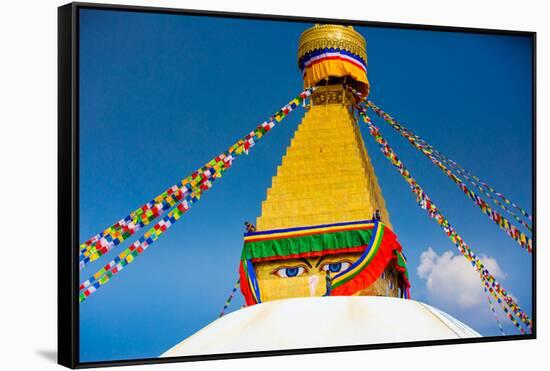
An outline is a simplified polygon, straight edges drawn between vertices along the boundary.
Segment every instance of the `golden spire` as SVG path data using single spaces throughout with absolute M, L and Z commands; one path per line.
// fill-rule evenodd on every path
M 379 210 L 383 222 L 391 228 L 389 215 L 372 165 L 356 120 L 353 114 L 354 97 L 341 85 L 345 78 L 348 84 L 350 77 L 357 84 L 363 83 L 347 73 L 341 77 L 331 76 L 312 94 L 311 105 L 295 133 L 268 190 L 266 200 L 262 202 L 262 214 L 257 220 L 258 230 L 263 230 L 372 219 L 375 212 Z M 366 60 L 365 39 L 351 27 L 334 25 L 316 25 L 303 33 L 300 39 L 298 52 L 300 60 L 325 49 L 344 50 Z M 332 65 L 320 67 L 326 71 L 342 71 Z M 362 72 L 366 82 L 366 71 Z M 350 72 L 357 74 L 357 69 Z M 348 63 L 344 58 L 342 64 Z

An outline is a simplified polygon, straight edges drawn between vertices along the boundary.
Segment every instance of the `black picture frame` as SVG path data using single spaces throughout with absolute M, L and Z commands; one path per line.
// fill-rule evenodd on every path
M 537 269 L 536 262 L 537 257 L 536 242 L 537 221 L 536 200 L 536 136 L 536 32 L 441 26 L 320 18 L 214 11 L 87 3 L 74 2 L 58 8 L 58 363 L 69 368 L 78 368 L 165 363 L 223 359 L 288 355 L 408 347 L 536 339 L 537 335 L 536 280 Z M 79 304 L 78 300 L 79 272 L 78 264 L 79 226 L 79 82 L 79 13 L 80 9 L 92 9 L 216 17 L 262 20 L 279 20 L 289 22 L 334 23 L 349 25 L 481 34 L 526 36 L 532 39 L 532 133 L 532 182 L 533 232 L 532 275 L 532 311 L 533 329 L 531 334 L 523 335 L 492 336 L 477 338 L 350 346 L 251 352 L 180 357 L 91 362 L 79 362 Z

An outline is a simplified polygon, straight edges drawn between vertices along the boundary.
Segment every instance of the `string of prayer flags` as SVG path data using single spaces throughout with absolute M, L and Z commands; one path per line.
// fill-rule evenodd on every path
M 247 135 L 235 143 L 227 150 L 216 157 L 187 177 L 172 186 L 152 200 L 138 208 L 122 219 L 86 241 L 80 245 L 80 269 L 84 268 L 86 264 L 96 260 L 127 239 L 145 226 L 153 221 L 187 197 L 192 192 L 197 188 L 208 189 L 209 183 L 222 176 L 223 172 L 231 167 L 233 161 L 242 153 L 246 153 L 268 132 L 289 113 L 299 106 L 303 101 L 309 97 L 315 88 L 310 88 L 305 90 L 280 109 L 267 121 L 259 125 Z
M 211 188 L 214 180 L 221 177 L 224 170 L 230 167 L 234 159 L 242 153 L 248 153 L 249 146 L 245 151 L 245 143 L 251 143 L 250 139 L 257 141 L 276 125 L 275 121 L 280 122 L 290 112 L 300 105 L 313 92 L 314 88 L 309 88 L 304 91 L 277 112 L 267 121 L 257 126 L 255 130 L 229 148 L 227 152 L 217 157 L 225 164 L 219 171 L 215 172 L 208 169 L 200 174 L 197 172 L 191 175 L 191 187 L 185 186 L 187 193 L 178 188 L 182 194 L 179 203 L 174 202 L 174 208 L 169 213 L 129 247 L 99 270 L 87 280 L 81 283 L 79 287 L 80 293 L 78 301 L 82 302 L 102 286 L 109 282 L 112 277 L 124 269 L 127 265 L 132 263 L 136 257 L 140 255 L 151 245 L 169 228 L 174 224 L 200 199 L 203 192 Z M 95 252 L 99 251 L 97 242 L 119 228 L 122 223 L 115 223 L 116 227 L 108 227 L 109 232 L 87 247 L 95 247 Z M 111 239 L 109 244 L 100 246 L 104 251 L 102 255 L 110 250 L 114 246 L 119 244 L 130 235 L 118 240 L 117 244 Z M 91 262 L 93 254 L 87 257 Z M 135 233 L 139 229 L 135 228 L 131 234 Z M 101 255 L 97 254 L 92 260 L 96 259 Z M 156 209 L 160 216 L 160 209 Z M 279 116 L 279 120 L 273 118 Z M 140 225 L 134 223 L 133 226 Z
M 424 141 L 422 144 L 413 134 L 398 123 L 394 119 L 371 102 L 367 101 L 367 106 L 371 107 L 377 114 L 387 122 L 403 136 L 408 139 L 411 144 L 425 155 L 449 177 L 463 192 L 466 196 L 476 204 L 485 215 L 496 224 L 509 236 L 516 241 L 519 245 L 530 253 L 532 252 L 532 239 L 520 230 L 507 219 L 490 207 L 487 202 L 464 184 L 464 182 L 453 173 L 443 162 L 438 156 L 434 155 L 433 147 L 428 148 Z M 350 90 L 356 94 L 361 101 L 363 100 L 362 95 L 356 90 L 350 87 Z
M 487 297 L 491 311 L 493 312 L 497 325 L 499 328 L 502 335 L 505 335 L 504 330 L 501 324 L 490 296 L 493 296 L 494 300 L 498 303 L 501 308 L 506 315 L 511 321 L 514 325 L 522 334 L 526 333 L 524 329 L 512 314 L 502 300 L 497 294 L 489 282 L 482 277 L 484 276 L 479 276 L 484 285 L 484 291 Z
M 446 164 L 462 176 L 479 189 L 483 188 L 483 192 L 504 210 L 508 212 L 516 220 L 530 231 L 532 231 L 532 227 L 526 223 L 505 205 L 497 200 L 492 194 L 501 199 L 505 204 L 510 205 L 520 212 L 523 216 L 532 222 L 532 217 L 527 211 L 508 199 L 503 194 L 498 192 L 489 185 L 481 180 L 470 172 L 451 159 L 447 157 L 425 141 L 402 125 L 392 119 L 391 125 L 410 141 L 416 142 L 422 147 L 429 151 L 442 160 Z M 389 118 L 391 117 L 379 108 L 371 101 L 367 101 L 365 95 L 350 86 L 346 87 L 355 94 L 361 101 L 366 103 L 370 107 L 380 116 L 378 110 Z
M 490 199 L 502 209 L 510 215 L 520 224 L 530 232 L 532 232 L 532 226 L 523 220 L 513 211 L 493 196 L 488 191 L 469 176 L 462 170 L 451 165 L 450 167 L 467 180 L 481 192 Z
M 490 301 L 490 296 L 494 296 L 493 297 L 507 317 L 520 332 L 522 334 L 526 334 L 525 330 L 522 326 L 517 320 L 505 304 L 492 288 L 488 284 L 487 282 L 483 282 L 486 284 L 484 288 L 486 293 L 490 294 L 489 299 Z M 497 324 L 501 325 L 500 324 L 497 317 Z M 503 329 L 501 328 L 503 335 Z M 495 314 L 496 317 L 496 311 Z
M 495 318 L 495 320 L 500 331 L 501 335 L 505 336 L 506 335 L 503 328 L 501 323 L 500 322 L 498 315 L 496 311 L 492 300 L 489 294 L 487 287 L 484 287 L 484 291 L 486 295 L 490 309 L 492 312 Z
M 399 171 L 410 186 L 412 191 L 416 195 L 417 201 L 422 208 L 428 211 L 430 217 L 434 218 L 467 259 L 472 263 L 473 267 L 481 272 L 483 279 L 488 280 L 490 285 L 502 295 L 503 299 L 512 309 L 517 316 L 525 323 L 531 326 L 531 321 L 527 315 L 519 308 L 514 301 L 487 270 L 475 254 L 469 248 L 458 234 L 445 218 L 439 212 L 433 203 L 416 182 L 379 133 L 378 129 L 372 123 L 362 108 L 358 107 L 359 113 L 368 124 L 373 126 L 369 129 L 376 131 L 371 133 L 379 142 L 382 151 L 385 155 Z
M 128 238 L 136 232 L 160 216 L 166 211 L 182 200 L 191 192 L 196 188 L 205 188 L 209 182 L 211 182 L 221 176 L 221 172 L 227 168 L 231 158 L 223 154 L 215 158 L 216 162 L 206 166 L 174 185 L 151 201 L 131 213 L 123 219 L 99 234 L 90 239 L 81 245 L 80 258 L 80 270 L 88 263 L 97 259 Z
M 487 269 L 476 254 L 474 253 L 439 210 L 434 203 L 416 181 L 380 133 L 379 129 L 375 126 L 367 115 L 364 108 L 357 106 L 357 111 L 367 125 L 370 133 L 379 145 L 381 151 L 384 155 L 400 173 L 405 181 L 409 184 L 412 192 L 415 196 L 417 202 L 422 209 L 426 210 L 429 216 L 436 221 L 451 240 L 458 248 L 462 255 L 471 263 L 473 268 L 480 273 L 481 280 L 487 282 L 490 286 L 520 320 L 528 325 L 531 330 L 532 326 L 532 321 L 516 302 L 496 279 Z
M 473 176 L 465 170 L 457 166 L 458 164 L 442 155 L 438 152 L 432 152 L 439 158 L 447 165 L 453 170 L 470 182 L 470 183 L 491 200 L 510 215 L 520 224 L 530 232 L 532 232 L 532 226 L 526 222 L 512 210 L 496 198 L 489 192 L 488 193 L 487 188 L 482 186 L 472 178 Z
M 450 178 L 454 181 L 465 194 L 469 198 L 494 222 L 511 237 L 519 243 L 521 247 L 525 248 L 528 252 L 532 252 L 532 242 L 530 238 L 522 232 L 514 225 L 500 214 L 492 209 L 482 198 L 466 186 L 462 180 L 455 175 L 446 165 L 444 161 L 441 157 L 436 155 L 434 151 L 426 146 L 425 142 L 417 140 L 414 134 L 395 121 L 392 117 L 383 111 L 370 101 L 367 104 L 374 110 L 376 114 L 382 118 L 404 137 L 416 148 L 433 162 L 437 166 Z M 531 232 L 531 226 L 521 220 L 517 215 L 493 198 L 494 201 L 514 216 L 516 220 Z M 492 198 L 484 189 L 478 186 L 485 194 Z
M 135 259 L 145 251 L 165 232 L 179 220 L 183 214 L 190 209 L 192 204 L 199 200 L 202 190 L 197 190 L 193 195 L 179 204 L 163 218 L 130 246 L 119 254 L 119 255 L 104 266 L 95 273 L 88 279 L 80 284 L 79 288 L 80 292 L 78 301 L 82 302 L 101 287 L 109 282 L 111 278 L 122 271 L 127 265 L 132 263 Z
M 482 193 L 489 198 L 503 210 L 509 214 L 519 223 L 531 232 L 533 227 L 524 221 L 514 212 L 487 191 L 487 189 L 493 189 L 488 186 L 483 187 L 474 180 L 474 176 L 466 170 L 461 168 L 457 163 L 448 158 L 440 152 L 430 145 L 417 135 L 412 132 L 396 121 L 389 115 L 377 107 L 371 100 L 366 103 L 375 111 L 377 115 L 383 118 L 406 139 L 413 145 L 422 151 L 426 155 L 435 156 L 450 168 L 455 171 L 467 180 Z
M 240 286 L 240 278 L 239 278 L 233 288 L 231 293 L 230 294 L 223 307 L 218 318 L 219 318 L 225 315 L 225 312 L 229 306 L 237 290 Z
M 450 163 L 452 167 L 463 173 L 465 177 L 472 178 L 471 182 L 477 181 L 487 190 L 498 197 L 508 205 L 512 206 L 522 214 L 526 218 L 530 221 L 532 221 L 532 215 L 524 209 L 519 206 L 515 203 L 511 201 L 505 196 L 501 193 L 497 192 L 496 190 L 486 183 L 482 181 L 477 177 L 454 161 L 452 159 L 446 158 L 446 160 Z M 442 156 L 443 155 L 436 151 L 436 153 Z M 504 205 L 500 204 L 504 209 Z

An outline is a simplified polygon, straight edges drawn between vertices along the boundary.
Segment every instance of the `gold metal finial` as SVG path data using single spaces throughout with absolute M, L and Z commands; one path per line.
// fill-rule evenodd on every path
M 322 48 L 338 48 L 346 50 L 359 56 L 367 63 L 366 45 L 366 41 L 361 34 L 354 30 L 352 26 L 332 25 L 325 25 L 317 24 L 302 33 L 299 41 L 298 54 L 298 60 L 303 57 L 306 53 Z

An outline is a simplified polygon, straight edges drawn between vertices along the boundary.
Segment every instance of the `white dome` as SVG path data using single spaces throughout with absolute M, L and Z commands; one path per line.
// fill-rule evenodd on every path
M 385 297 L 363 296 L 335 296 L 330 297 L 295 298 L 268 302 L 244 308 L 221 317 L 165 352 L 161 357 L 183 356 L 228 353 L 356 345 L 479 337 L 482 335 L 445 313 L 428 305 L 413 300 Z

